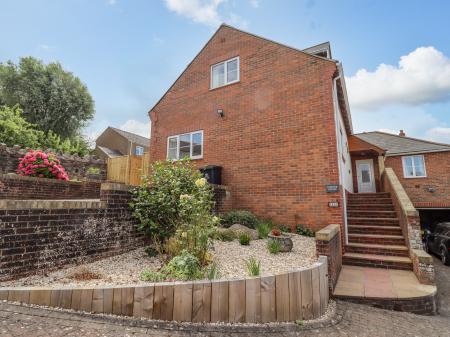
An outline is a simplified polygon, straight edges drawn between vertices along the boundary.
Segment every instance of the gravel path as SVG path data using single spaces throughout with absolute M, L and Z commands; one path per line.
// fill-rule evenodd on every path
M 148 257 L 143 247 L 130 252 L 74 267 L 59 270 L 43 275 L 35 275 L 17 280 L 4 282 L 0 282 L 0 287 L 25 286 L 59 287 L 78 286 L 130 285 L 147 284 L 139 280 L 140 273 L 145 269 L 154 270 L 159 270 L 163 262 L 158 257 L 152 258 Z M 310 238 L 297 235 L 292 235 L 294 245 L 291 253 L 280 253 L 276 255 L 270 254 L 266 246 L 267 240 L 257 240 L 251 241 L 249 246 L 241 246 L 237 240 L 230 242 L 214 241 L 213 259 L 217 262 L 221 278 L 246 277 L 247 273 L 245 261 L 252 256 L 261 262 L 261 275 L 274 274 L 297 268 L 305 268 L 310 266 L 316 261 L 315 242 L 314 238 Z

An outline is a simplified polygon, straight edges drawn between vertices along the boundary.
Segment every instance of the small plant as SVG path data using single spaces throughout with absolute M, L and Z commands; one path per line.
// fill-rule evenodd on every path
M 93 175 L 101 173 L 100 172 L 100 168 L 96 167 L 89 167 L 86 172 L 89 174 L 93 174 Z
M 144 270 L 140 275 L 139 277 L 141 281 L 154 282 L 160 282 L 165 280 L 166 279 L 166 275 L 164 273 L 150 270 Z
M 296 319 L 295 324 L 299 326 L 304 326 L 304 321 L 302 320 L 297 320 Z
M 233 225 L 234 224 L 240 224 L 249 228 L 254 229 L 257 225 L 259 222 L 258 218 L 252 213 L 248 211 L 242 210 L 235 210 L 227 213 L 222 217 L 222 221 L 221 222 L 222 226 L 227 228 Z
M 281 236 L 282 233 L 279 229 L 275 228 L 276 229 L 272 229 L 271 234 L 271 235 L 276 236 Z
M 162 272 L 175 279 L 184 281 L 198 279 L 202 277 L 199 261 L 196 257 L 187 251 L 183 250 L 180 255 L 176 256 L 170 260 L 168 264 L 162 269 Z
M 284 225 L 280 225 L 278 226 L 279 230 L 283 233 L 287 233 L 290 232 L 290 228 L 288 226 Z
M 73 279 L 79 281 L 85 281 L 97 279 L 101 279 L 102 275 L 98 273 L 94 272 L 90 270 L 87 267 L 83 266 L 78 268 L 74 271 L 74 272 L 68 275 L 68 278 Z
M 170 257 L 174 257 L 180 254 L 182 249 L 181 244 L 177 238 L 175 237 L 171 237 L 164 243 L 163 247 L 163 251 Z
M 268 223 L 259 223 L 256 228 L 258 233 L 258 238 L 261 239 L 267 238 L 267 237 L 271 230 L 271 225 Z
M 217 241 L 218 240 L 226 242 L 233 241 L 235 238 L 236 240 L 236 234 L 233 230 L 229 229 L 223 229 L 225 230 L 216 231 L 215 235 L 214 233 L 214 237 Z
M 297 226 L 296 224 L 296 233 L 300 235 L 310 237 L 314 237 L 315 235 L 314 231 L 308 228 L 303 225 L 298 224 Z
M 145 250 L 146 254 L 150 257 L 154 257 L 158 255 L 159 253 L 158 249 L 156 249 L 156 248 L 152 246 L 149 246 L 145 248 Z
M 205 277 L 209 280 L 214 280 L 220 278 L 220 274 L 217 263 L 214 262 L 209 265 L 209 266 L 205 268 Z
M 269 240 L 267 244 L 267 247 L 270 253 L 273 254 L 278 254 L 280 252 L 281 248 L 281 243 L 276 240 Z
M 250 244 L 251 239 L 249 235 L 250 234 L 245 233 L 241 233 L 239 236 L 239 242 L 241 245 L 245 245 L 246 246 Z
M 69 177 L 60 163 L 56 156 L 52 154 L 48 154 L 41 151 L 30 150 L 24 157 L 19 159 L 18 167 L 16 172 L 20 176 L 25 176 L 46 178 L 69 181 Z
M 260 274 L 260 261 L 256 260 L 254 257 L 250 257 L 249 259 L 245 261 L 246 266 L 249 276 L 259 276 Z

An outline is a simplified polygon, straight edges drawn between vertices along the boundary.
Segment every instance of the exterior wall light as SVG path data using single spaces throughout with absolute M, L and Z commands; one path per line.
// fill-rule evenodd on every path
M 224 117 L 224 113 L 223 109 L 217 109 L 217 113 L 222 119 Z

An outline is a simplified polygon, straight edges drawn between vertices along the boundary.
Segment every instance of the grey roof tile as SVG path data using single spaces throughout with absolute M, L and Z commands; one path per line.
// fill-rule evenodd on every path
M 150 139 L 136 134 L 119 129 L 118 128 L 110 127 L 112 129 L 130 141 L 136 144 L 144 146 L 149 147 L 150 143 Z
M 450 144 L 446 144 L 428 141 L 404 136 L 400 136 L 378 131 L 366 132 L 358 134 L 354 134 L 354 136 L 359 138 L 380 148 L 386 150 L 386 155 L 390 156 L 406 154 L 422 153 L 435 152 L 450 151 Z

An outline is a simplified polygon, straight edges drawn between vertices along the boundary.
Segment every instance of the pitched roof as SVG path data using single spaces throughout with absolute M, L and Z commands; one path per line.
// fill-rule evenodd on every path
M 123 156 L 123 155 L 120 151 L 107 148 L 108 147 L 101 146 L 97 146 L 97 148 L 101 151 L 107 156 L 110 158 L 118 157 L 119 156 Z
M 150 139 L 133 133 L 122 130 L 117 128 L 112 127 L 108 127 L 110 128 L 133 143 L 144 146 L 148 147 L 150 144 Z
M 400 136 L 378 131 L 366 132 L 353 135 L 360 139 L 387 151 L 385 156 L 392 156 L 408 154 L 414 154 L 434 152 L 450 151 L 450 144 L 446 144 L 428 141 L 404 136 Z
M 173 87 L 178 80 L 180 79 L 190 66 L 197 58 L 218 33 L 218 32 L 224 28 L 228 28 L 245 34 L 250 35 L 256 38 L 264 40 L 268 42 L 276 44 L 283 47 L 291 49 L 303 54 L 322 60 L 335 63 L 338 63 L 338 61 L 328 58 L 316 55 L 312 53 L 307 51 L 309 48 L 305 50 L 301 50 L 266 38 L 260 36 L 252 33 L 247 32 L 237 28 L 224 23 L 222 23 L 219 27 L 191 61 L 181 73 L 168 89 L 161 97 L 152 107 L 148 112 L 149 115 L 163 99 Z

